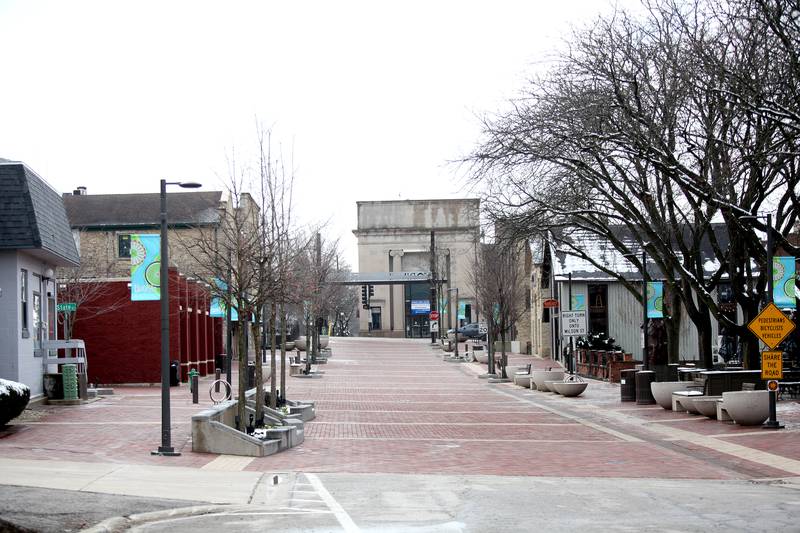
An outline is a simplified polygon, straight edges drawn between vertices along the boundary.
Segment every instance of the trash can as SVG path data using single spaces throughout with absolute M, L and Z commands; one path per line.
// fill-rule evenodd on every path
M 255 373 L 256 370 L 254 362 L 249 362 L 247 368 L 247 388 L 249 389 L 254 388 L 256 384 Z
M 627 401 L 631 402 L 636 400 L 636 384 L 635 375 L 639 372 L 634 369 L 626 369 L 620 371 L 620 379 L 621 401 L 625 402 Z
M 653 396 L 650 384 L 655 380 L 655 372 L 650 370 L 644 371 L 637 372 L 635 377 L 636 389 L 636 403 L 639 405 L 644 405 L 655 404 L 656 402 Z
M 180 361 L 176 360 L 172 360 L 169 367 L 170 382 L 170 386 L 179 386 L 180 382 L 179 377 Z

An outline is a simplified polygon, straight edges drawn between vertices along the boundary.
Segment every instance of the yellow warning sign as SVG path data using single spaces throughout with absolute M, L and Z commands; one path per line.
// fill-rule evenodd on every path
M 782 365 L 782 351 L 765 351 L 761 353 L 761 380 L 775 380 L 783 378 Z
M 795 328 L 795 324 L 782 313 L 771 301 L 747 326 L 759 339 L 771 349 L 773 349 L 785 339 Z

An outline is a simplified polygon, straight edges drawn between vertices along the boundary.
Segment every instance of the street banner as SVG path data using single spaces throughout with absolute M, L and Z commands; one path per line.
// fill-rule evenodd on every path
M 160 299 L 160 234 L 133 234 L 130 238 L 131 278 L 131 301 L 151 301 Z
M 573 294 L 571 300 L 571 310 L 582 311 L 586 310 L 586 294 Z
M 796 306 L 795 283 L 796 273 L 794 257 L 786 257 L 778 256 L 773 258 L 773 301 L 777 307 L 784 309 L 789 308 L 794 310 Z
M 213 297 L 210 306 L 210 316 L 217 318 L 226 318 L 227 314 L 227 305 L 223 298 Z M 227 283 L 219 278 L 215 278 L 214 281 L 220 293 L 227 291 Z M 231 321 L 238 321 L 238 313 L 235 307 L 231 309 Z
M 461 320 L 465 320 L 466 318 L 466 302 L 464 301 L 459 301 L 458 306 L 458 314 L 457 319 Z
M 663 318 L 663 282 L 647 282 L 647 318 Z

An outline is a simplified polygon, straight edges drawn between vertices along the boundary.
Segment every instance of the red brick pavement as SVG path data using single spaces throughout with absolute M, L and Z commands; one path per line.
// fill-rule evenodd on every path
M 323 379 L 288 379 L 288 398 L 315 400 L 318 419 L 307 424 L 305 444 L 273 456 L 254 459 L 246 469 L 269 471 L 422 473 L 732 479 L 783 476 L 787 473 L 723 454 L 692 442 L 666 439 L 647 433 L 647 426 L 675 427 L 699 436 L 705 435 L 800 460 L 796 428 L 800 428 L 800 409 L 784 411 L 790 431 L 748 436 L 753 430 L 651 407 L 619 402 L 619 386 L 594 381 L 583 396 L 572 401 L 506 384 L 490 385 L 474 376 L 485 372 L 486 367 L 475 363 L 467 365 L 446 362 L 423 341 L 368 339 L 334 339 L 331 343 L 334 354 L 327 365 L 318 366 L 324 373 Z M 175 458 L 151 457 L 150 452 L 160 444 L 160 391 L 158 387 L 115 387 L 115 395 L 84 406 L 70 407 L 37 406 L 8 431 L 0 433 L 0 455 L 10 457 L 155 464 L 201 467 L 217 456 L 191 452 L 189 417 L 210 403 L 206 395 L 199 406 L 192 405 L 187 386 L 172 389 L 173 445 L 184 454 Z M 515 355 L 510 358 L 514 367 L 532 363 L 536 369 L 554 366 L 553 361 Z M 622 415 L 635 424 L 623 425 L 610 414 Z M 632 443 L 625 435 L 641 438 Z M 201 390 L 208 386 L 209 378 L 204 379 Z M 622 434 L 600 430 L 606 427 Z

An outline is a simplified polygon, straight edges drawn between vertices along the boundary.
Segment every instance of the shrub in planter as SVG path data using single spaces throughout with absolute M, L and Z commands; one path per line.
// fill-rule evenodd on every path
M 4 426 L 10 421 L 18 416 L 23 412 L 29 401 L 30 397 L 30 389 L 26 385 L 0 378 L 0 427 Z

